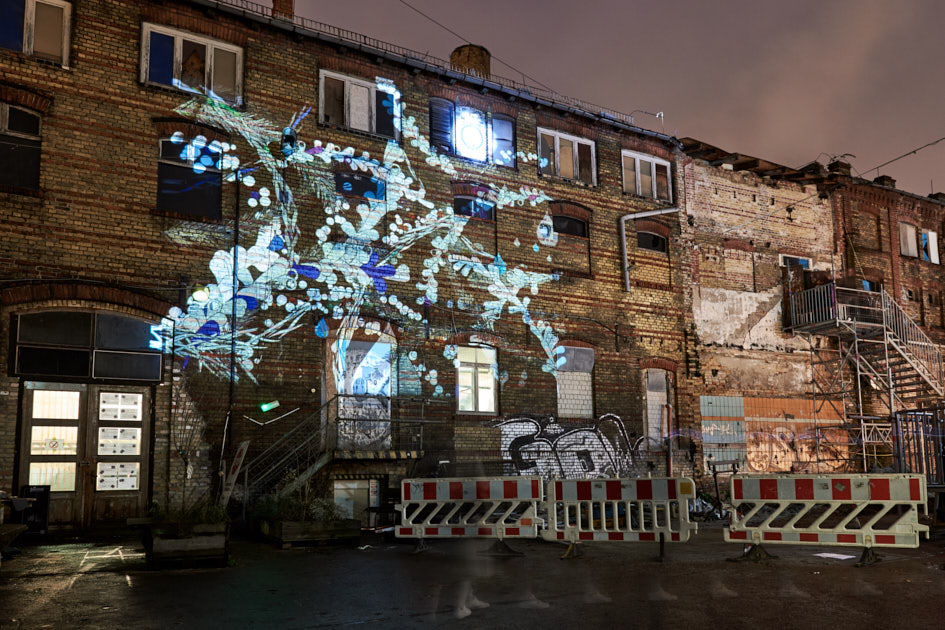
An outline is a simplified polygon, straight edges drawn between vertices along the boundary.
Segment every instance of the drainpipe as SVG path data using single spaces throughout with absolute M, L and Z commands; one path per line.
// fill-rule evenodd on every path
M 635 219 L 674 213 L 679 211 L 679 206 L 629 214 L 620 217 L 619 222 L 623 273 L 625 288 L 625 292 L 630 292 L 629 267 L 627 263 L 626 221 L 630 219 Z

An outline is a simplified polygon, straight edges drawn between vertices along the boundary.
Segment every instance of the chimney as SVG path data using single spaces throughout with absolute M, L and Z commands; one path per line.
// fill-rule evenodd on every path
M 273 0 L 272 13 L 273 18 L 285 20 L 290 22 L 294 20 L 294 0 Z
M 945 203 L 945 193 L 941 192 L 937 192 L 929 195 L 929 198 L 937 201 Z
M 827 167 L 828 171 L 832 173 L 836 173 L 841 175 L 845 175 L 849 176 L 851 173 L 851 166 L 849 163 L 838 160 L 836 160 L 829 163 Z
M 487 49 L 481 46 L 470 44 L 466 44 L 455 49 L 450 56 L 450 64 L 454 70 L 468 74 L 478 76 L 484 78 L 488 78 L 491 74 L 491 55 Z
M 873 182 L 881 186 L 892 188 L 895 188 L 896 181 L 891 177 L 887 175 L 880 175 L 874 178 Z

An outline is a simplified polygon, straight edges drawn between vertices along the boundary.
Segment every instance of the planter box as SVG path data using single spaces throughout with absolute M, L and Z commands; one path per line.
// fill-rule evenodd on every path
M 200 562 L 210 562 L 226 566 L 228 559 L 228 537 L 229 527 L 227 523 L 217 523 L 215 524 L 196 524 L 184 526 L 166 525 L 153 525 L 149 527 L 145 539 L 145 546 L 148 564 L 155 567 L 168 564 L 190 564 Z
M 314 542 L 326 542 L 340 540 L 358 541 L 360 537 L 360 521 L 356 519 L 344 519 L 332 521 L 322 522 L 298 521 L 281 521 L 263 522 L 261 526 L 262 534 L 274 540 L 285 549 L 297 543 Z

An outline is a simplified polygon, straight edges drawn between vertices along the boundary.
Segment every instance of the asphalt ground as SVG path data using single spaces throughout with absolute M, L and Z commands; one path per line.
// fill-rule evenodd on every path
M 657 561 L 657 543 L 586 543 L 583 558 L 562 560 L 564 546 L 527 539 L 509 543 L 522 556 L 498 557 L 483 554 L 492 541 L 432 541 L 430 551 L 415 553 L 414 544 L 374 540 L 359 547 L 321 546 L 280 550 L 261 542 L 233 541 L 230 566 L 149 571 L 140 542 L 126 538 L 23 546 L 21 554 L 0 567 L 0 628 L 329 628 L 351 626 L 378 628 L 462 627 L 471 628 L 831 628 L 940 628 L 945 626 L 945 536 L 937 536 L 916 549 L 883 549 L 878 564 L 857 569 L 858 548 L 773 545 L 767 549 L 779 557 L 765 562 L 731 562 L 741 554 L 742 546 L 723 542 L 721 526 L 706 526 L 688 543 L 667 544 L 664 561 Z M 818 557 L 823 552 L 856 556 L 847 560 Z

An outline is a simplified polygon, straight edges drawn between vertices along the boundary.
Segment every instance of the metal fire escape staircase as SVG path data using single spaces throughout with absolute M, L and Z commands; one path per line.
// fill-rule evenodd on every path
M 826 284 L 792 294 L 790 328 L 796 334 L 806 336 L 811 350 L 811 365 L 815 414 L 831 405 L 834 417 L 840 416 L 848 427 L 859 425 L 865 466 L 868 448 L 882 444 L 891 445 L 892 419 L 897 412 L 940 403 L 945 395 L 945 375 L 943 371 L 942 351 L 885 291 L 874 292 L 838 287 L 834 284 Z

